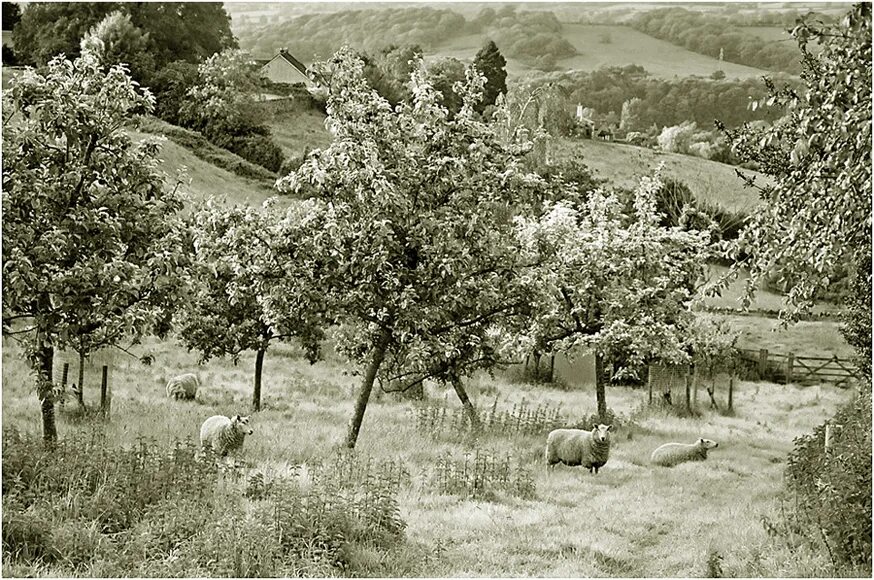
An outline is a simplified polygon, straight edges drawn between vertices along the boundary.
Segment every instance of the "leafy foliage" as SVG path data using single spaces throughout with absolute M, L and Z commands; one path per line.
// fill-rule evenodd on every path
M 227 50 L 213 55 L 198 67 L 198 81 L 188 88 L 179 111 L 179 118 L 184 126 L 199 131 L 212 142 L 276 173 L 284 160 L 281 148 L 270 139 L 270 131 L 254 106 L 254 96 L 259 80 L 247 54 L 239 50 Z
M 549 83 L 555 83 L 561 86 L 571 104 L 593 109 L 600 115 L 616 114 L 615 122 L 622 123 L 621 113 L 625 104 L 640 98 L 641 105 L 632 105 L 633 123 L 639 131 L 644 129 L 657 135 L 661 127 L 678 125 L 686 121 L 696 122 L 700 128 L 711 127 L 718 117 L 726 126 L 735 127 L 749 121 L 762 120 L 777 120 L 782 112 L 766 107 L 750 111 L 750 100 L 765 97 L 767 92 L 758 79 L 729 79 L 718 81 L 696 77 L 665 79 L 654 77 L 639 65 L 628 65 L 623 67 L 609 66 L 590 71 L 571 71 L 528 75 L 532 88 Z M 790 78 L 778 78 L 784 84 L 798 84 Z M 609 124 L 606 119 L 600 124 Z
M 286 229 L 282 240 L 277 237 L 279 215 L 268 208 L 260 210 L 248 207 L 221 208 L 209 200 L 205 207 L 192 216 L 193 247 L 192 297 L 177 314 L 176 322 L 180 339 L 187 348 L 199 350 L 204 362 L 215 356 L 231 356 L 236 364 L 242 351 L 256 350 L 254 408 L 260 409 L 261 366 L 270 342 L 298 338 L 302 343 L 311 362 L 319 357 L 319 341 L 322 337 L 317 310 L 320 301 L 318 289 L 312 285 L 312 272 L 305 267 L 308 259 L 305 240 L 288 238 Z M 287 269 L 277 254 L 282 253 L 288 264 L 300 266 L 292 270 Z M 274 292 L 280 296 L 272 300 L 267 296 Z
M 476 110 L 481 113 L 490 105 L 494 105 L 499 95 L 507 93 L 506 76 L 506 60 L 500 52 L 494 41 L 489 40 L 477 53 L 473 62 L 473 67 L 486 78 L 481 99 L 475 106 Z
M 82 433 L 66 438 L 55 450 L 47 450 L 32 438 L 7 429 L 3 435 L 3 561 L 23 565 L 49 564 L 62 575 L 169 577 L 273 577 L 326 576 L 357 573 L 356 564 L 348 555 L 357 546 L 383 549 L 396 545 L 403 537 L 405 522 L 401 519 L 396 495 L 409 476 L 398 462 L 376 462 L 345 456 L 314 464 L 306 479 L 297 467 L 276 476 L 260 469 L 245 474 L 239 466 L 223 467 L 208 456 L 200 457 L 195 446 L 185 441 L 163 446 L 143 438 L 131 447 L 111 447 L 100 433 Z
M 464 82 L 466 68 L 464 63 L 454 58 L 441 58 L 427 66 L 428 80 L 431 84 L 442 96 L 440 104 L 448 110 L 451 116 L 457 113 L 461 108 L 463 104 L 461 96 L 454 89 L 455 84 Z
M 661 185 L 658 179 L 645 178 L 635 193 L 633 214 L 626 217 L 616 196 L 596 189 L 581 207 L 562 201 L 544 204 L 543 214 L 536 220 L 517 218 L 518 234 L 531 261 L 542 264 L 528 279 L 532 310 L 520 323 L 520 345 L 526 351 L 569 350 L 579 345 L 589 347 L 617 363 L 617 375 L 634 374 L 634 369 L 652 360 L 676 363 L 688 361 L 688 355 L 684 346 L 684 330 L 692 316 L 690 308 L 698 285 L 704 277 L 704 264 L 708 253 L 709 233 L 661 227 L 655 208 L 655 192 Z
M 764 210 L 754 215 L 732 251 L 747 255 L 738 265 L 750 267 L 751 277 L 747 299 L 758 279 L 773 271 L 790 284 L 788 296 L 789 317 L 808 309 L 817 291 L 828 286 L 831 278 L 847 265 L 855 277 L 845 332 L 870 374 L 871 340 L 871 5 L 858 3 L 837 23 L 829 25 L 811 21 L 801 22 L 793 31 L 804 56 L 803 78 L 807 91 L 777 90 L 769 84 L 772 94 L 765 105 L 784 107 L 788 113 L 784 121 L 761 132 L 746 129 L 727 132 L 741 156 L 759 161 L 765 171 L 777 177 L 774 187 L 763 191 L 766 202 Z M 826 452 L 822 443 L 824 426 L 798 441 L 790 458 L 788 486 L 798 500 L 800 527 L 809 535 L 824 535 L 825 545 L 835 564 L 871 564 L 871 374 L 863 376 L 861 392 L 852 405 L 839 412 L 830 423 L 841 426 L 832 452 Z M 819 43 L 820 51 L 815 56 L 807 49 L 811 40 Z
M 493 501 L 497 499 L 501 493 L 512 495 L 525 499 L 533 498 L 536 490 L 531 472 L 519 464 L 515 464 L 510 456 L 498 457 L 493 452 L 477 450 L 472 454 L 465 454 L 463 458 L 456 459 L 447 454 L 438 460 L 430 477 L 431 484 L 441 493 L 457 495 L 461 497 Z
M 12 33 L 17 55 L 27 64 L 41 65 L 61 52 L 73 59 L 80 55 L 80 41 L 90 30 L 115 11 L 133 27 L 128 37 L 138 36 L 146 45 L 142 54 L 128 53 L 129 56 L 153 63 L 152 67 L 134 68 L 138 82 L 148 81 L 152 73 L 160 70 L 168 63 L 178 60 L 195 63 L 216 52 L 237 46 L 230 29 L 230 20 L 221 3 L 197 2 L 185 3 L 61 2 L 33 2 L 26 5 L 22 12 L 20 23 Z
M 363 63 L 346 49 L 328 63 L 332 85 L 328 101 L 329 125 L 335 138 L 329 149 L 313 151 L 300 169 L 279 181 L 279 188 L 313 198 L 312 215 L 320 224 L 313 234 L 320 258 L 321 284 L 339 324 L 336 348 L 358 363 L 368 364 L 370 382 L 377 373 L 384 382 L 402 380 L 410 384 L 429 378 L 451 381 L 478 368 L 489 368 L 499 360 L 486 334 L 492 321 L 510 310 L 520 298 L 511 288 L 520 264 L 511 221 L 511 204 L 522 204 L 540 185 L 541 179 L 523 172 L 492 126 L 482 122 L 474 111 L 484 80 L 471 71 L 461 90 L 465 104 L 453 119 L 439 103 L 439 95 L 426 81 L 420 69 L 411 78 L 413 101 L 394 108 L 370 89 L 363 74 Z
M 789 457 L 787 469 L 787 486 L 795 501 L 796 509 L 790 521 L 801 528 L 801 533 L 812 540 L 822 538 L 836 566 L 864 566 L 871 570 L 871 508 L 872 486 L 871 457 L 871 399 L 869 394 L 863 392 L 826 423 L 832 426 L 832 438 L 829 451 L 825 450 L 825 423 L 809 434 L 796 440 L 794 449 Z
M 147 50 L 149 40 L 148 35 L 132 24 L 130 15 L 117 11 L 109 14 L 84 35 L 80 44 L 83 51 L 89 49 L 99 56 L 104 66 L 123 64 L 127 65 L 133 78 L 143 79 L 154 70 L 154 58 Z
M 750 288 L 773 269 L 782 279 L 792 280 L 787 299 L 792 309 L 807 309 L 818 290 L 827 287 L 836 270 L 846 263 L 858 266 L 871 251 L 871 131 L 870 6 L 863 4 L 857 6 L 833 29 L 806 22 L 794 30 L 805 56 L 803 79 L 806 85 L 804 93 L 789 89 L 778 90 L 769 83 L 772 94 L 765 104 L 787 110 L 783 121 L 761 131 L 747 128 L 727 132 L 739 157 L 760 163 L 762 170 L 777 178 L 774 187 L 762 191 L 767 208 L 755 214 L 733 249 L 735 256 L 741 252 L 747 255 L 738 265 L 751 268 Z M 808 39 L 819 39 L 822 51 L 815 56 L 806 50 Z
M 153 140 L 136 143 L 121 129 L 136 110 L 152 110 L 152 96 L 140 92 L 121 66 L 104 72 L 96 56 L 88 52 L 71 63 L 60 57 L 52 60 L 42 74 L 29 69 L 18 79 L 4 103 L 5 131 L 3 142 L 3 272 L 4 276 L 3 333 L 19 335 L 34 371 L 38 373 L 38 392 L 43 402 L 48 438 L 53 439 L 53 420 L 46 415 L 50 408 L 51 350 L 69 346 L 86 355 L 98 347 L 118 344 L 125 339 L 137 340 L 144 332 L 164 333 L 170 328 L 168 307 L 176 301 L 181 284 L 180 273 L 188 262 L 181 248 L 185 231 L 176 215 L 183 205 L 175 190 L 167 191 L 158 164 L 158 146 Z
M 410 75 L 422 57 L 422 49 L 417 45 L 406 45 L 402 46 L 390 45 L 381 50 L 374 58 L 366 58 L 365 74 L 370 84 L 379 94 L 393 105 L 410 98 L 410 90 L 408 86 Z
M 510 10 L 505 11 L 483 24 L 483 33 L 493 39 L 511 57 L 519 60 L 529 66 L 546 71 L 555 69 L 558 60 L 577 54 L 574 46 L 561 35 L 562 25 L 551 11 L 528 11 L 516 12 L 514 6 L 509 6 Z
M 289 46 L 292 53 L 307 62 L 311 59 L 326 59 L 342 46 L 346 45 L 370 54 L 377 54 L 391 43 L 397 46 L 416 45 L 428 49 L 450 38 L 468 31 L 464 17 L 451 10 L 421 6 L 413 8 L 395 8 L 339 11 L 332 13 L 306 14 L 280 22 L 274 25 L 255 28 L 240 33 L 240 44 L 254 54 L 273 54 L 282 47 Z M 289 45 L 289 39 L 293 39 L 293 44 Z

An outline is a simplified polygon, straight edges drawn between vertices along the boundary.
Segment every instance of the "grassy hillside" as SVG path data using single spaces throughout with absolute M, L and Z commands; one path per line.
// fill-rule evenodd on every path
M 273 139 L 282 148 L 286 158 L 300 156 L 305 149 L 326 148 L 330 143 L 332 138 L 325 126 L 325 115 L 318 110 L 308 109 L 299 109 L 291 105 L 283 107 L 284 101 L 272 101 L 269 108 L 263 107 L 266 117 L 266 124 L 270 128 Z
M 735 416 L 725 416 L 705 410 L 698 418 L 680 419 L 645 405 L 646 391 L 617 388 L 607 390 L 608 405 L 619 414 L 609 460 L 596 477 L 578 468 L 559 467 L 548 473 L 542 460 L 547 424 L 532 425 L 530 434 L 494 427 L 474 438 L 450 426 L 460 407 L 451 391 L 429 384 L 426 403 L 411 404 L 378 397 L 370 403 L 352 462 L 375 476 L 381 461 L 401 466 L 408 473 L 395 496 L 406 529 L 401 539 L 387 546 L 348 540 L 343 547 L 346 569 L 319 568 L 320 575 L 401 576 L 674 576 L 828 576 L 827 562 L 805 550 L 793 551 L 767 534 L 761 518 L 777 516 L 785 458 L 795 437 L 810 430 L 850 395 L 830 386 L 812 388 L 741 382 L 735 390 Z M 306 490 L 321 484 L 306 478 L 316 464 L 337 460 L 334 448 L 341 439 L 353 405 L 352 393 L 360 379 L 347 375 L 348 367 L 335 361 L 306 365 L 294 348 L 271 348 L 265 363 L 264 410 L 250 419 L 255 433 L 246 439 L 243 478 L 217 481 L 217 488 L 244 513 L 265 509 L 265 500 L 243 496 L 251 474 L 261 473 L 268 478 L 286 476 Z M 195 357 L 171 342 L 149 341 L 137 349 L 153 351 L 157 363 L 147 368 L 129 356 L 119 355 L 112 369 L 112 419 L 105 427 L 106 441 L 113 446 L 144 444 L 163 450 L 174 440 L 196 442 L 200 423 L 210 415 L 246 413 L 254 356 L 244 355 L 238 366 L 221 359 L 197 368 Z M 102 535 L 83 512 L 78 520 L 61 520 L 71 510 L 59 507 L 54 513 L 35 508 L 30 514 L 61 521 L 67 534 L 79 529 L 95 549 L 83 551 L 57 533 L 42 540 L 76 558 L 78 575 L 115 576 L 124 569 L 132 575 L 210 576 L 207 568 L 174 568 L 199 555 L 205 567 L 212 552 L 197 552 L 203 541 L 176 543 L 177 562 L 159 528 L 136 524 L 135 533 L 143 536 Z M 470 389 L 475 405 L 513 418 L 521 404 L 559 412 L 569 426 L 593 412 L 596 400 L 592 388 L 568 391 L 520 384 L 501 374 L 472 379 Z M 37 433 L 39 406 L 30 388 L 27 372 L 14 345 L 3 349 L 3 428 Z M 525 494 L 484 479 L 479 489 L 492 495 L 472 497 L 444 486 L 446 481 L 464 482 L 441 465 L 455 461 L 472 464 L 475 453 L 508 460 L 512 477 L 527 484 Z M 720 442 L 706 462 L 663 468 L 649 465 L 649 452 L 666 441 L 691 441 L 703 436 Z M 195 403 L 168 401 L 162 390 L 168 377 L 181 371 L 198 371 L 204 384 Z M 74 572 L 65 561 L 28 565 L 4 558 L 3 575 L 67 576 Z M 64 410 L 58 418 L 62 437 L 90 427 Z M 82 506 L 87 492 L 63 489 L 56 500 Z M 202 531 L 218 551 L 233 540 L 208 527 Z M 447 420 L 424 420 L 426 408 L 447 413 Z M 158 542 L 152 550 L 136 550 L 137 542 L 153 538 Z M 93 405 L 97 392 L 87 384 L 86 401 Z M 724 403 L 726 393 L 717 390 L 717 398 Z M 157 518 L 147 510 L 143 522 Z
M 633 64 L 642 66 L 653 76 L 665 78 L 683 77 L 692 75 L 707 76 L 720 69 L 730 78 L 760 77 L 767 72 L 756 68 L 730 63 L 695 53 L 661 40 L 656 39 L 625 26 L 618 26 L 574 24 L 563 24 L 563 36 L 575 46 L 579 54 L 571 58 L 559 61 L 559 65 L 564 68 L 582 70 L 594 70 L 604 66 L 622 66 Z
M 659 163 L 665 163 L 663 176 L 676 178 L 686 184 L 697 198 L 715 203 L 729 210 L 750 210 L 760 203 L 755 190 L 745 188 L 742 181 L 736 174 L 736 167 L 706 160 L 696 157 L 657 151 L 641 147 L 595 140 L 560 140 L 553 149 L 558 158 L 578 157 L 598 176 L 615 185 L 630 188 L 638 183 L 641 176 L 651 174 Z M 742 169 L 742 173 L 764 179 L 762 175 L 756 172 Z
M 759 203 L 756 191 L 743 187 L 743 182 L 736 176 L 735 167 L 691 156 L 656 151 L 641 147 L 595 140 L 563 139 L 557 141 L 552 148 L 558 158 L 579 157 L 598 176 L 618 186 L 634 187 L 641 176 L 650 174 L 660 162 L 665 164 L 664 175 L 680 179 L 701 199 L 713 202 L 729 210 L 751 209 Z M 304 148 L 326 147 L 330 142 L 330 136 L 324 126 L 324 116 L 318 112 L 281 111 L 272 115 L 268 123 L 277 141 L 289 155 L 299 155 Z M 742 170 L 746 175 L 754 175 L 761 179 L 766 178 L 754 171 Z
M 262 181 L 245 178 L 213 164 L 200 158 L 189 149 L 167 139 L 160 149 L 161 169 L 167 173 L 167 183 L 169 187 L 175 183 L 178 172 L 183 171 L 183 183 L 181 190 L 190 196 L 191 201 L 200 201 L 212 196 L 225 200 L 229 203 L 237 203 L 259 205 L 269 197 L 277 193 Z M 146 133 L 139 131 L 129 131 L 133 138 L 138 139 L 156 136 L 152 133 Z M 282 204 L 291 203 L 287 198 L 281 198 Z

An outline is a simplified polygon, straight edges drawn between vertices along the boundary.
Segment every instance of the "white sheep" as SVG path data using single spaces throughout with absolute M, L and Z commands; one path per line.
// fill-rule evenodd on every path
M 606 464 L 609 456 L 610 440 L 609 434 L 610 426 L 599 424 L 590 431 L 575 429 L 557 429 L 550 432 L 548 436 L 545 456 L 547 468 L 553 467 L 557 463 L 562 463 L 569 466 L 583 466 L 596 475 L 600 467 Z
M 654 450 L 651 456 L 651 462 L 656 465 L 670 467 L 688 461 L 704 461 L 707 457 L 708 450 L 717 447 L 718 443 L 709 439 L 699 438 L 696 442 L 691 444 L 675 443 L 667 443 Z
M 187 373 L 171 378 L 168 382 L 166 388 L 167 397 L 178 399 L 186 399 L 193 400 L 200 385 L 199 377 L 192 373 Z
M 246 435 L 250 435 L 254 432 L 248 425 L 248 416 L 235 415 L 231 418 L 217 414 L 205 420 L 200 429 L 200 438 L 201 444 L 204 449 L 208 447 L 221 456 L 225 456 L 229 452 L 241 448 Z

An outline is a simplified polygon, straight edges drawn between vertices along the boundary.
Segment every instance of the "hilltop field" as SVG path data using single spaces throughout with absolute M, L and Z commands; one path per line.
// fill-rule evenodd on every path
M 579 54 L 557 61 L 559 70 L 593 71 L 606 66 L 624 66 L 633 64 L 641 66 L 654 77 L 670 79 L 695 75 L 709 76 L 719 69 L 729 78 L 758 78 L 769 73 L 764 70 L 726 62 L 693 52 L 639 32 L 627 26 L 575 24 L 565 22 L 562 26 L 562 36 L 574 46 Z M 483 45 L 485 38 L 479 34 L 454 37 L 438 45 L 426 55 L 427 59 L 435 59 L 441 57 L 453 57 L 465 61 L 472 61 L 476 53 Z M 510 57 L 507 61 L 508 78 L 513 79 L 522 77 L 534 70 Z

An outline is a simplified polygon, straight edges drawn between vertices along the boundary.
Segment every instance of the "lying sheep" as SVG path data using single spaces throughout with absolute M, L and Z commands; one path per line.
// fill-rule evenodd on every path
M 688 461 L 704 461 L 707 457 L 708 450 L 717 447 L 718 443 L 708 439 L 700 438 L 693 444 L 673 443 L 668 443 L 661 446 L 654 450 L 651 456 L 651 462 L 656 465 L 670 467 Z
M 187 373 L 171 378 L 168 382 L 166 388 L 167 396 L 176 399 L 184 399 L 193 400 L 200 385 L 199 377 L 192 373 Z
M 231 418 L 217 414 L 205 420 L 200 430 L 200 438 L 201 444 L 204 449 L 208 447 L 221 456 L 225 456 L 229 452 L 241 448 L 246 435 L 250 435 L 254 432 L 249 426 L 247 416 L 236 415 Z
M 548 434 L 545 458 L 548 468 L 553 467 L 557 463 L 562 463 L 569 466 L 577 466 L 581 465 L 594 474 L 607 462 L 609 455 L 610 441 L 609 432 L 610 426 L 601 424 L 590 431 L 575 429 L 560 429 L 554 430 Z

